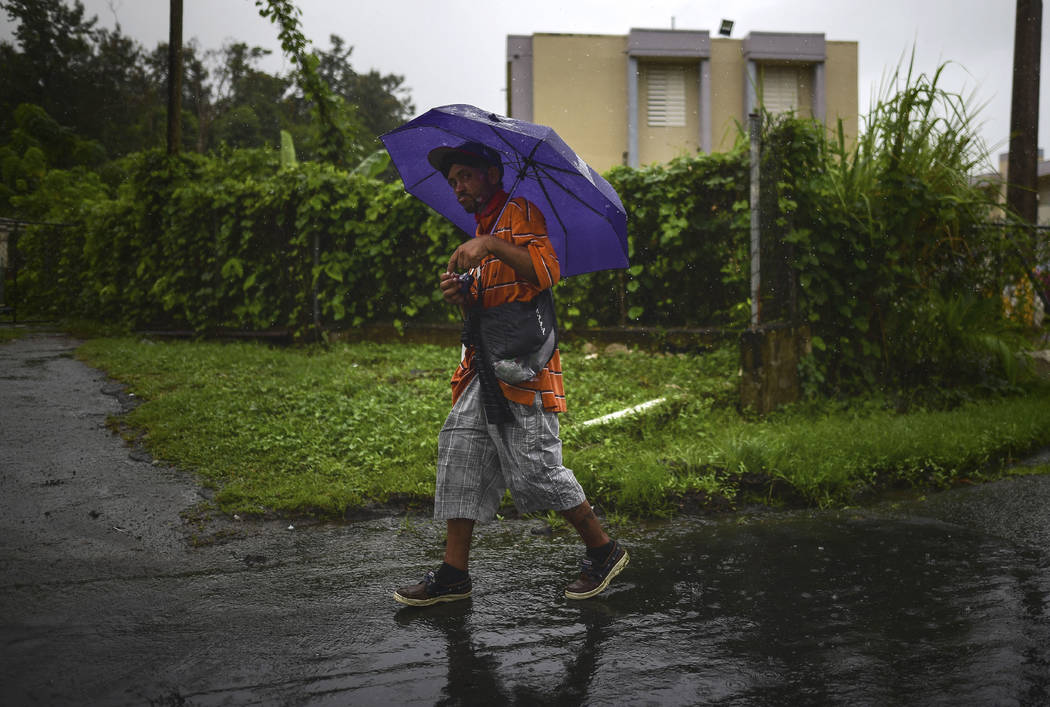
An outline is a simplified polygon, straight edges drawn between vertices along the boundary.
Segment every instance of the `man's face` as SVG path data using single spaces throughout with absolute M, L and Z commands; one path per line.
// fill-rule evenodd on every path
M 469 213 L 474 213 L 481 209 L 498 189 L 499 177 L 498 169 L 494 167 L 481 168 L 458 164 L 454 164 L 449 171 L 447 180 L 449 185 L 453 190 L 459 204 Z

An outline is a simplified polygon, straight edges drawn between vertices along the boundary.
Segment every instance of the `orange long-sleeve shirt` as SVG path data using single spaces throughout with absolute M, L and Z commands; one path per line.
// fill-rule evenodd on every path
M 493 235 L 517 246 L 528 248 L 539 283 L 539 287 L 524 279 L 515 270 L 492 255 L 486 257 L 474 272 L 476 280 L 472 286 L 472 295 L 476 297 L 480 287 L 483 296 L 482 307 L 487 308 L 513 301 L 530 300 L 544 289 L 551 287 L 560 279 L 560 268 L 556 253 L 548 238 L 545 219 L 539 209 L 523 198 L 508 199 L 507 193 L 500 190 L 476 216 L 478 224 L 475 235 Z M 531 406 L 536 391 L 540 392 L 544 409 L 554 412 L 566 412 L 566 404 L 560 358 L 560 352 L 556 349 L 547 365 L 532 379 L 515 384 L 499 381 L 506 399 Z M 463 359 L 451 379 L 453 405 L 476 375 L 474 347 L 467 347 Z

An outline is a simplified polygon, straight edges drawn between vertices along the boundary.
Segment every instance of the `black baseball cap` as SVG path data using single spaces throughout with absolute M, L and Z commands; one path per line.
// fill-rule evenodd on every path
M 503 172 L 502 161 L 499 154 L 494 150 L 478 142 L 470 141 L 454 147 L 439 147 L 432 150 L 428 153 L 428 162 L 446 178 L 453 164 L 463 164 L 468 166 L 482 168 L 494 166 L 499 168 L 501 177 Z

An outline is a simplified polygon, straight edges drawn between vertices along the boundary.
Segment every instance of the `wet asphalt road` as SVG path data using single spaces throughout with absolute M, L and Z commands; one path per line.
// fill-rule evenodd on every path
M 188 473 L 155 465 L 105 428 L 106 417 L 122 410 L 119 387 L 71 357 L 76 342 L 61 336 L 37 335 L 0 347 L 0 704 L 230 705 L 457 704 L 871 704 L 1050 704 L 1050 477 L 1027 477 L 869 509 L 825 513 L 746 513 L 715 518 L 689 518 L 618 531 L 632 553 L 632 565 L 605 595 L 589 602 L 569 603 L 560 593 L 575 571 L 579 549 L 569 534 L 540 535 L 536 521 L 511 521 L 483 526 L 474 546 L 475 597 L 467 602 L 424 610 L 402 609 L 389 598 L 392 588 L 418 579 L 440 554 L 441 529 L 425 518 L 383 517 L 347 524 L 215 521 L 197 522 L 182 515 L 207 497 Z

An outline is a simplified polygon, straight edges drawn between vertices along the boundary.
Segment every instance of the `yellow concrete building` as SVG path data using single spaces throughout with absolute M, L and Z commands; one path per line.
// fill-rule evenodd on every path
M 772 112 L 792 110 L 801 116 L 818 118 L 834 128 L 841 118 L 846 136 L 856 138 L 858 126 L 858 45 L 852 41 L 828 41 L 823 35 L 753 32 L 741 40 L 710 36 L 709 31 L 632 29 L 627 36 L 550 34 L 512 35 L 507 40 L 508 116 L 549 125 L 592 166 L 601 172 L 617 164 L 636 166 L 667 161 L 680 154 L 725 151 L 733 145 L 740 125 L 746 130 L 747 116 L 761 104 Z

